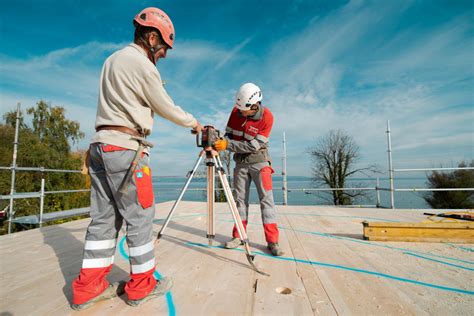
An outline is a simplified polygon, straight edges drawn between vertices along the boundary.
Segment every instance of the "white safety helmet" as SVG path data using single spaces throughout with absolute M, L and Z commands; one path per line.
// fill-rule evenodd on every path
M 250 109 L 251 106 L 262 100 L 262 93 L 259 87 L 252 83 L 244 83 L 240 88 L 236 95 L 236 101 L 235 106 L 237 109 L 245 111 Z

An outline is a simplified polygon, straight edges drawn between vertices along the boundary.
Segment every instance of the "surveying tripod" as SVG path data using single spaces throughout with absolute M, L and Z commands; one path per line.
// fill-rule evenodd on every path
M 215 236 L 214 214 L 215 182 L 215 173 L 216 169 L 224 191 L 231 213 L 242 243 L 243 243 L 247 259 L 252 268 L 257 272 L 264 275 L 269 275 L 257 269 L 253 261 L 255 257 L 251 252 L 248 238 L 239 213 L 229 184 L 224 169 L 222 162 L 217 152 L 213 150 L 202 150 L 194 166 L 193 170 L 188 173 L 188 178 L 178 198 L 175 202 L 162 227 L 158 234 L 156 242 L 157 244 L 161 238 L 163 233 L 167 227 L 177 207 L 189 185 L 204 156 L 206 156 L 207 174 L 207 206 L 208 216 L 207 237 L 209 241 L 209 245 L 212 245 L 212 241 Z

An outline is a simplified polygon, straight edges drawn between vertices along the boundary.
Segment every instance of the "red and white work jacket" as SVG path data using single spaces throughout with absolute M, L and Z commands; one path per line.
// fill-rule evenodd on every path
M 268 151 L 268 145 L 270 134 L 273 124 L 273 115 L 268 108 L 261 106 L 259 110 L 253 117 L 246 117 L 242 116 L 237 108 L 234 108 L 230 116 L 227 124 L 225 137 L 228 141 L 227 149 L 232 152 L 234 152 L 234 160 L 238 163 L 247 163 L 270 162 L 271 160 Z

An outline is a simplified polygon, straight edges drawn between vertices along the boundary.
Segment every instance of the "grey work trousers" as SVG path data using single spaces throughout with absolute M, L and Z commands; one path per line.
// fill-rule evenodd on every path
M 256 187 L 260 203 L 261 216 L 264 227 L 264 230 L 267 242 L 278 242 L 278 230 L 276 222 L 276 211 L 273 194 L 272 185 L 272 176 L 273 170 L 268 162 L 259 162 L 261 163 L 243 164 L 237 164 L 234 170 L 234 180 L 235 198 L 238 210 L 244 224 L 246 227 L 248 220 L 250 186 L 253 181 Z M 235 239 L 238 235 L 234 228 L 233 236 Z
M 90 152 L 91 199 L 90 213 L 92 220 L 87 230 L 84 252 L 83 268 L 100 268 L 105 267 L 113 263 L 117 237 L 124 220 L 126 224 L 131 274 L 143 273 L 155 268 L 155 263 L 152 228 L 154 215 L 154 201 L 148 155 L 144 155 L 140 160 L 135 173 L 132 177 L 131 182 L 126 193 L 122 195 L 117 191 L 134 157 L 136 152 L 132 150 L 107 151 L 107 145 L 97 143 L 91 145 Z

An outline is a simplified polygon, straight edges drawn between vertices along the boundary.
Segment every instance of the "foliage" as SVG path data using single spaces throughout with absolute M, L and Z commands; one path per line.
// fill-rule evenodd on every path
M 331 188 L 344 188 L 348 178 L 357 173 L 366 170 L 375 172 L 376 168 L 372 166 L 364 168 L 354 168 L 359 158 L 359 148 L 352 137 L 348 135 L 342 130 L 332 130 L 317 140 L 316 145 L 308 150 L 313 160 L 313 166 L 312 171 L 314 181 L 319 185 L 324 184 Z M 335 190 L 330 192 L 331 198 L 331 202 L 335 205 L 351 205 L 355 198 L 363 195 L 363 191 L 351 191 Z
M 230 151 L 222 151 L 218 153 L 220 157 L 226 170 L 227 178 L 230 186 L 230 173 L 231 159 L 231 155 Z M 215 199 L 216 202 L 227 202 L 227 199 L 224 192 L 222 184 L 219 180 L 217 184 Z
M 80 170 L 82 152 L 71 152 L 69 142 L 75 143 L 84 136 L 79 127 L 79 123 L 66 119 L 64 107 L 52 107 L 41 101 L 36 106 L 28 109 L 28 114 L 33 115 L 33 122 L 31 127 L 25 124 L 22 112 L 20 115 L 19 140 L 17 156 L 17 166 L 24 167 L 42 167 L 50 169 Z M 16 177 L 15 188 L 16 192 L 38 192 L 41 188 L 41 177 L 45 177 L 45 191 L 83 189 L 89 185 L 88 179 L 81 174 L 75 173 L 42 172 L 16 171 Z M 89 201 L 89 193 L 80 193 L 50 194 L 45 196 L 44 212 L 50 212 L 87 206 Z M 0 157 L 0 166 L 11 166 L 12 162 L 14 135 L 15 131 L 16 112 L 8 112 L 3 115 L 6 124 L 0 124 L 0 149 L 2 153 Z M 14 203 L 15 217 L 35 214 L 39 214 L 39 199 L 35 198 L 28 199 L 17 199 Z M 0 174 L 0 191 L 2 195 L 10 195 L 11 179 L 11 173 L 3 170 Z M 3 201 L 0 205 L 1 210 L 8 206 L 9 201 Z
M 27 110 L 28 114 L 33 115 L 32 124 L 33 128 L 33 132 L 37 135 L 41 142 L 46 143 L 53 147 L 58 153 L 69 153 L 70 149 L 69 140 L 71 140 L 73 144 L 78 142 L 82 138 L 84 137 L 84 133 L 80 131 L 80 126 L 78 122 L 72 121 L 65 118 L 65 109 L 62 107 L 50 107 L 43 101 L 38 102 L 36 107 L 32 107 Z
M 16 119 L 17 113 L 16 111 L 12 111 L 4 114 L 3 117 L 7 125 L 12 127 L 15 128 L 16 124 Z M 23 129 L 27 128 L 26 124 L 24 122 L 24 117 L 22 112 L 20 110 L 18 118 L 19 120 L 19 129 Z
M 474 191 L 433 191 L 425 195 L 424 198 L 430 206 L 436 209 L 444 208 L 451 209 L 474 209 Z M 451 172 L 433 171 L 427 177 L 427 184 L 429 188 L 474 188 L 474 170 L 456 170 Z M 461 162 L 458 167 L 467 167 L 466 162 Z M 468 167 L 474 167 L 474 160 L 472 160 Z

